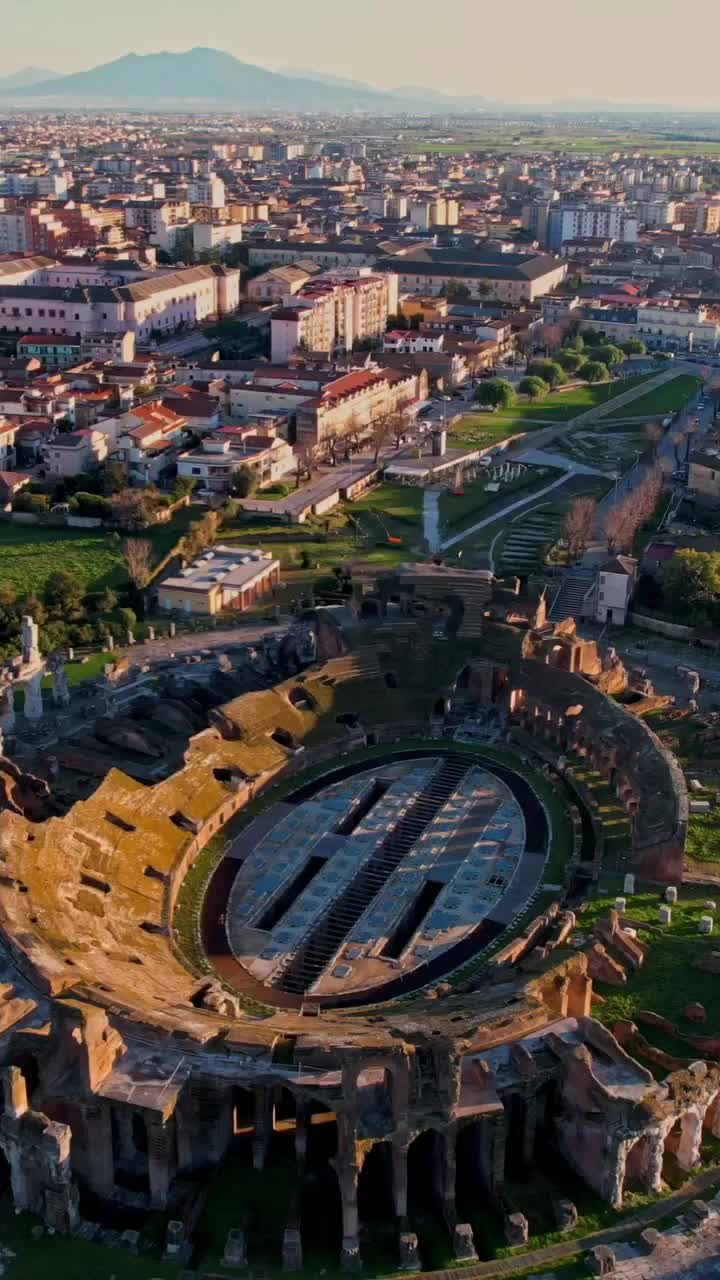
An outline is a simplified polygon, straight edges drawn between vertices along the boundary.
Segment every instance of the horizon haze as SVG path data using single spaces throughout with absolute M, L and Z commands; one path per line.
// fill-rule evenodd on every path
M 601 13 L 590 6 L 565 0 L 546 0 L 541 17 L 528 0 L 519 0 L 510 17 L 484 0 L 457 0 L 446 21 L 439 21 L 436 5 L 420 0 L 409 22 L 376 0 L 366 0 L 362 23 L 353 24 L 350 40 L 347 20 L 329 0 L 311 0 L 301 9 L 286 0 L 279 0 L 272 24 L 265 12 L 239 11 L 233 0 L 214 0 L 212 22 L 188 0 L 177 0 L 170 25 L 165 14 L 136 0 L 126 0 L 123 24 L 105 21 L 91 0 L 63 0 L 63 24 L 55 22 L 57 0 L 5 0 L 0 77 L 39 65 L 65 75 L 95 67 L 126 54 L 186 50 L 195 45 L 218 47 L 246 62 L 290 74 L 294 68 L 355 80 L 383 90 L 413 84 L 455 95 L 472 95 L 509 103 L 555 104 L 569 101 L 706 110 L 720 110 L 720 92 L 712 99 L 698 86 L 715 84 L 714 49 L 720 37 L 720 8 L 714 0 L 696 0 L 689 25 L 687 6 L 675 0 L 638 0 L 629 8 L 623 0 L 607 0 Z M 695 42 L 694 31 L 703 30 L 703 42 Z

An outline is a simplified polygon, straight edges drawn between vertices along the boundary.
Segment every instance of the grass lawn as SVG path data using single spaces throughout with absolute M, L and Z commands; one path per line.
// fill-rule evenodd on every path
M 293 575 L 306 572 L 309 580 L 337 564 L 349 564 L 390 567 L 407 559 L 409 550 L 419 550 L 422 543 L 422 491 L 419 487 L 387 483 L 375 487 L 354 502 L 344 504 L 325 517 L 313 517 L 302 525 L 285 525 L 259 518 L 241 519 L 221 531 L 221 541 L 237 542 L 270 550 L 279 560 L 284 571 L 292 570 Z M 398 545 L 388 542 L 388 536 L 403 539 Z
M 453 427 L 450 437 L 450 446 L 454 448 L 461 447 L 489 448 L 504 441 L 514 434 L 542 429 L 544 423 L 527 421 L 514 425 L 514 419 L 500 414 L 483 413 L 467 414 Z M 515 408 L 510 412 L 515 415 Z M 537 417 L 543 416 L 538 412 Z
M 666 1017 L 690 1034 L 710 1033 L 720 1025 L 720 989 L 716 975 L 697 968 L 695 964 L 703 955 L 718 948 L 717 937 L 698 935 L 698 922 L 709 894 L 707 886 L 688 886 L 680 887 L 678 903 L 672 907 L 672 923 L 666 927 L 658 926 L 658 909 L 663 898 L 658 890 L 643 890 L 627 898 L 627 915 L 639 928 L 639 939 L 650 944 L 644 965 L 630 977 L 626 986 L 618 988 L 597 984 L 605 1003 L 594 1007 L 593 1014 L 610 1028 L 617 1019 L 635 1019 L 640 1010 L 650 1010 Z M 592 900 L 587 909 L 578 919 L 578 927 L 584 933 L 614 905 L 615 893 L 606 892 Z M 707 1032 L 682 1018 L 683 1010 L 691 1001 L 700 1001 L 708 1013 Z M 692 1057 L 697 1051 L 677 1040 L 672 1047 L 679 1056 Z M 656 1044 L 656 1029 L 641 1026 L 644 1035 Z
M 441 526 L 444 533 L 454 535 L 475 522 L 492 514 L 494 507 L 502 508 L 512 499 L 518 499 L 531 496 L 533 492 L 546 486 L 561 473 L 551 468 L 530 467 L 514 480 L 500 483 L 499 491 L 488 489 L 488 480 L 482 479 L 465 484 L 462 495 L 456 495 L 445 489 L 439 498 Z
M 607 422 L 619 418 L 623 418 L 669 414 L 683 408 L 687 401 L 696 394 L 700 383 L 698 378 L 687 374 L 682 374 L 659 387 L 650 391 L 607 415 Z
M 82 530 L 0 522 L 0 580 L 12 581 L 21 593 L 32 591 L 41 593 L 50 574 L 61 569 L 74 573 L 89 592 L 106 586 L 123 587 L 127 581 L 121 550 L 123 538 L 102 529 Z M 167 524 L 158 526 L 137 535 L 152 542 L 154 563 L 159 563 L 171 550 L 193 521 L 200 518 L 204 510 L 195 506 L 179 510 Z
M 38 1224 L 38 1219 L 25 1213 L 16 1216 L 8 1197 L 4 1196 L 0 1202 L 0 1238 L 3 1246 L 16 1254 L 15 1260 L 8 1264 L 7 1271 L 12 1280 L 37 1280 L 50 1271 L 56 1280 L 120 1280 L 173 1280 L 180 1275 L 181 1267 L 154 1259 L 134 1256 L 128 1252 L 116 1249 L 110 1250 L 99 1245 L 70 1237 L 45 1234 L 38 1239 L 32 1236 L 32 1231 Z
M 545 397 L 535 401 L 522 401 L 512 407 L 506 414 L 489 415 L 498 423 L 511 424 L 507 434 L 531 429 L 531 424 L 523 425 L 526 419 L 543 420 L 534 424 L 535 428 L 548 423 L 569 421 L 590 409 L 606 403 L 621 394 L 641 385 L 656 374 L 650 374 L 631 379 L 619 379 L 604 383 L 580 386 L 564 392 L 560 390 L 550 393 Z

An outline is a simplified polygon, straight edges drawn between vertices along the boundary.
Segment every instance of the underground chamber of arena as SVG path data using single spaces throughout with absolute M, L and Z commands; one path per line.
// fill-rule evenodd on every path
M 351 1006 L 408 993 L 447 973 L 491 943 L 508 928 L 540 888 L 551 835 L 547 812 L 520 762 L 512 769 L 477 754 L 430 745 L 341 766 L 303 784 L 268 806 L 230 842 L 208 888 L 203 904 L 202 937 L 209 959 L 221 978 L 240 992 L 280 1007 L 299 1007 L 310 1002 L 326 1007 Z

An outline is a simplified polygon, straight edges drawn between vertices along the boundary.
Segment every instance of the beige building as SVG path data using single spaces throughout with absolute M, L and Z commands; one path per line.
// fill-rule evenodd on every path
M 94 470 L 107 458 L 109 452 L 107 435 L 90 427 L 67 434 L 57 434 L 45 450 L 45 465 L 48 476 L 52 478 L 62 478 L 73 477 Z
M 159 583 L 158 600 L 160 609 L 198 615 L 215 615 L 225 610 L 244 611 L 269 595 L 280 580 L 280 564 L 263 550 L 217 545 L 181 571 Z
M 690 453 L 689 460 L 688 488 L 692 495 L 709 504 L 717 504 L 720 500 L 720 442 L 706 444 L 702 449 L 695 450 Z

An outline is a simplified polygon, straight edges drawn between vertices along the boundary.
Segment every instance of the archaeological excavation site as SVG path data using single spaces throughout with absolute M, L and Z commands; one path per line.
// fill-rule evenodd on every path
M 676 1053 L 633 1013 L 632 995 L 680 914 L 705 979 L 720 963 L 713 941 L 713 904 L 685 900 L 682 879 L 689 804 L 683 771 L 643 717 L 663 702 L 643 674 L 577 634 L 573 621 L 548 623 L 544 592 L 434 565 L 404 565 L 352 608 L 311 610 L 283 637 L 157 662 L 137 651 L 82 687 L 68 689 L 59 659 L 45 660 L 27 618 L 22 652 L 4 673 L 0 765 L 0 1047 L 3 1088 L 0 1159 L 8 1196 L 43 1231 L 157 1259 L 146 1275 L 191 1275 L 427 1271 L 517 1256 L 539 1239 L 570 1238 L 589 1219 L 610 1225 L 686 1183 L 720 1146 L 720 1043 L 693 1025 Z M 627 995 L 626 1015 L 616 1018 L 613 992 Z

